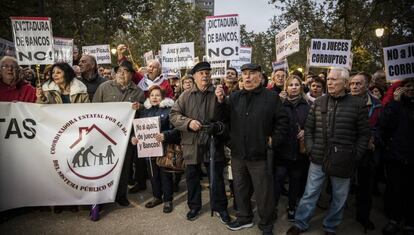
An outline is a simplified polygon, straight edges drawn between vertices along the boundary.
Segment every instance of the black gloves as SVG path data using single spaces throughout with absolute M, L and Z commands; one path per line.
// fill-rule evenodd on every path
M 216 135 L 221 134 L 224 130 L 224 124 L 221 122 L 218 121 L 216 122 L 209 123 L 206 129 L 206 130 L 209 135 Z

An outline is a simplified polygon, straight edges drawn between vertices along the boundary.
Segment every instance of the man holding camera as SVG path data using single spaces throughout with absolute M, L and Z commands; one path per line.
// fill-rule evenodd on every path
M 187 203 L 190 209 L 187 215 L 187 219 L 191 221 L 196 219 L 202 206 L 201 199 L 201 189 L 200 180 L 202 172 L 201 169 L 201 163 L 205 164 L 206 168 L 210 171 L 210 165 L 208 162 L 211 154 L 214 154 L 215 164 L 213 171 L 214 179 L 208 179 L 214 182 L 211 192 L 210 198 L 212 207 L 211 210 L 217 212 L 222 222 L 226 223 L 231 220 L 227 211 L 227 197 L 226 199 L 223 171 L 225 166 L 224 155 L 224 126 L 222 122 L 222 114 L 217 110 L 218 105 L 215 94 L 214 88 L 211 83 L 210 73 L 211 69 L 209 62 L 200 62 L 194 66 L 191 72 L 195 81 L 195 85 L 190 89 L 183 92 L 178 99 L 172 108 L 170 114 L 170 121 L 176 128 L 182 132 L 182 137 L 181 141 L 186 167 L 186 180 L 188 192 Z M 210 135 L 214 135 L 215 149 L 214 153 L 210 153 Z

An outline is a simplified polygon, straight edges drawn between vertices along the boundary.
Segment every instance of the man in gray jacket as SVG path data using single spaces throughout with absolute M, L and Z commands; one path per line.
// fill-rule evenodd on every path
M 172 108 L 170 114 L 170 121 L 182 134 L 181 142 L 186 166 L 186 180 L 188 192 L 187 203 L 190 209 L 187 215 L 187 219 L 191 221 L 196 219 L 202 205 L 201 200 L 201 187 L 200 183 L 201 173 L 201 163 L 205 164 L 206 168 L 210 171 L 208 162 L 210 154 L 214 154 L 215 161 L 214 174 L 213 184 L 212 193 L 212 206 L 211 210 L 216 211 L 223 223 L 229 222 L 230 218 L 227 211 L 227 199 L 225 191 L 223 172 L 225 166 L 224 155 L 224 140 L 223 138 L 224 126 L 221 121 L 223 119 L 217 108 L 218 104 L 210 78 L 210 72 L 211 68 L 209 62 L 200 62 L 194 66 L 191 72 L 195 81 L 195 86 L 189 90 L 184 91 L 180 96 Z M 215 137 L 215 153 L 209 153 L 209 138 L 212 133 Z

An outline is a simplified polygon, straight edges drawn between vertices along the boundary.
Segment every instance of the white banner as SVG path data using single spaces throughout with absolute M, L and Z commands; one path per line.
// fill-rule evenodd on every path
M 9 41 L 2 38 L 0 38 L 0 57 L 7 56 L 11 56 L 16 57 L 16 51 L 14 45 L 14 43 Z
M 414 43 L 410 43 L 406 44 L 383 48 L 385 69 L 386 73 L 387 80 L 399 80 L 407 78 L 414 77 Z
M 54 59 L 55 63 L 61 62 L 65 62 L 71 65 L 73 64 L 73 48 L 74 42 L 73 44 L 73 39 L 54 37 Z
M 285 60 L 274 62 L 272 62 L 272 70 L 274 71 L 282 69 L 286 71 L 287 72 L 289 72 L 288 60 L 287 59 L 283 59 Z
M 311 39 L 310 58 L 310 67 L 340 67 L 349 68 L 350 64 L 351 52 L 351 40 L 322 39 Z
M 206 43 L 206 53 L 208 60 L 239 60 L 240 38 L 240 31 L 239 18 L 237 14 L 232 15 L 212 16 L 206 17 L 206 37 L 205 35 Z
M 19 65 L 33 65 L 37 64 L 41 65 L 52 64 L 54 63 L 53 52 L 53 37 L 51 21 L 49 17 L 11 17 L 13 36 L 14 41 L 16 50 L 16 54 Z
M 180 69 L 184 69 L 192 67 L 194 59 L 194 42 L 187 43 L 165 44 L 161 45 L 161 62 L 163 70 Z
M 298 20 L 290 25 L 285 29 L 279 33 L 275 36 L 276 48 L 276 60 L 279 61 L 287 57 L 287 56 L 299 51 L 299 33 L 300 33 L 299 29 Z
M 163 147 L 162 142 L 158 142 L 155 138 L 156 134 L 160 133 L 160 116 L 152 117 L 133 119 L 133 124 L 136 138 L 138 139 L 137 149 L 138 151 L 138 157 L 141 158 L 150 157 L 163 156 Z
M 248 63 L 251 63 L 252 52 L 252 48 L 250 47 L 241 47 L 240 49 L 239 60 L 231 60 L 230 63 L 230 67 L 236 68 L 235 69 L 239 72 L 241 72 L 241 66 Z
M 97 61 L 97 64 L 111 64 L 111 56 L 110 51 L 110 47 L 107 43 L 107 45 L 103 45 L 83 46 L 82 49 L 82 53 L 85 54 L 91 55 L 95 57 Z
M 19 102 L 15 103 L 0 102 L 0 190 L 2 194 L 0 201 L 0 211 L 25 206 L 66 205 L 83 205 L 113 202 L 115 198 L 121 171 L 135 111 L 131 109 L 131 103 L 105 103 L 54 105 L 45 105 Z

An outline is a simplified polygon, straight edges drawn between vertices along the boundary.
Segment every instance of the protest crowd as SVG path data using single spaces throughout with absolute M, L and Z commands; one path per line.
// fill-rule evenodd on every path
M 152 199 L 145 204 L 146 209 L 161 205 L 163 213 L 174 213 L 174 194 L 186 184 L 188 212 L 185 219 L 193 221 L 199 217 L 202 205 L 202 178 L 209 180 L 210 209 L 229 230 L 236 231 L 253 227 L 255 223 L 264 234 L 272 234 L 277 220 L 286 217 L 292 224 L 285 234 L 292 235 L 306 233 L 317 207 L 324 209 L 323 230 L 324 234 L 335 234 L 342 221 L 348 198 L 355 197 L 356 209 L 355 219 L 364 231 L 381 230 L 383 234 L 414 234 L 414 195 L 410 183 L 414 176 L 414 137 L 414 75 L 391 83 L 383 69 L 371 74 L 365 71 L 356 71 L 340 66 L 329 66 L 320 73 L 292 71 L 287 67 L 277 67 L 269 74 L 265 74 L 261 65 L 252 62 L 242 64 L 240 68 L 226 67 L 224 76 L 212 80 L 212 64 L 206 61 L 197 61 L 183 73 L 163 72 L 162 60 L 153 57 L 140 67 L 130 60 L 126 44 L 119 44 L 116 50 L 117 66 L 99 65 L 95 56 L 73 49 L 72 66 L 64 61 L 46 65 L 41 73 L 35 71 L 29 66 L 22 66 L 14 56 L 3 56 L 0 60 L 0 101 L 13 105 L 21 102 L 43 104 L 38 108 L 61 104 L 88 103 L 92 106 L 98 103 L 129 102 L 135 119 L 157 117 L 159 128 L 157 133 L 140 138 L 138 134 L 140 130 L 131 126 L 123 159 L 116 191 L 115 202 L 122 206 L 130 206 L 129 197 L 146 190 L 152 191 Z M 112 158 L 115 154 L 109 145 L 106 154 L 97 153 L 97 145 L 82 149 L 83 155 L 77 155 L 67 163 L 74 169 L 94 165 L 115 164 Z M 389 221 L 384 225 L 375 224 L 370 217 L 373 195 L 383 195 L 384 213 Z M 163 154 L 140 158 L 140 147 L 162 146 Z M 70 210 L 76 213 L 82 203 L 52 204 L 54 213 Z M 90 217 L 92 221 L 100 221 L 100 212 L 105 205 L 99 202 L 90 204 Z M 320 206 L 321 194 L 329 196 L 329 205 L 324 208 Z M 281 197 L 288 197 L 288 208 L 282 208 L 279 204 Z M 95 156 L 94 164 L 85 157 L 89 153 Z M 145 143 L 145 138 L 155 138 L 155 143 Z M 254 212 L 258 215 L 260 221 L 254 221 Z M 237 212 L 231 216 L 228 207 Z M 256 211 L 251 202 L 255 198 Z M 333 63 L 326 59 L 323 63 Z M 151 187 L 147 187 L 149 178 Z

